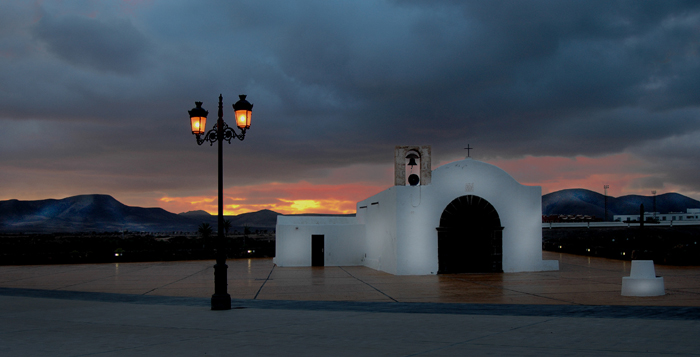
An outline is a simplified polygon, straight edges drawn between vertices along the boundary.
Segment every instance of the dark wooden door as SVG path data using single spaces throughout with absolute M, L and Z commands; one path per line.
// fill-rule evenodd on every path
M 324 266 L 324 235 L 312 235 L 312 266 Z

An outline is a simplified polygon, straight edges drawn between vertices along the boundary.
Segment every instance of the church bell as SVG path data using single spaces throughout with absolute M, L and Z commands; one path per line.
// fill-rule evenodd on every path
M 408 165 L 412 167 L 417 165 L 416 161 L 414 160 L 419 157 L 415 154 L 412 153 L 408 155 L 407 158 L 409 158 L 409 162 Z

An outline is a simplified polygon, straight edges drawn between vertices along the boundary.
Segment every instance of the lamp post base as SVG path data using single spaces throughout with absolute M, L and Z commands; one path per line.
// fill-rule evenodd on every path
M 231 308 L 231 298 L 229 294 L 213 294 L 211 300 L 211 310 L 230 310 Z

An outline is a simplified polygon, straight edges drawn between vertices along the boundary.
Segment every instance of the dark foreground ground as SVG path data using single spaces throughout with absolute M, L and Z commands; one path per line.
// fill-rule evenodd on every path
M 700 347 L 700 268 L 656 265 L 656 274 L 665 277 L 666 296 L 632 297 L 620 295 L 622 278 L 629 275 L 630 262 L 543 251 L 543 259 L 558 259 L 561 270 L 546 272 L 396 276 L 363 267 L 325 267 L 277 268 L 270 258 L 229 260 L 228 291 L 232 295 L 234 310 L 210 311 L 209 300 L 214 288 L 213 261 L 0 266 L 0 356 L 380 356 L 699 356 Z

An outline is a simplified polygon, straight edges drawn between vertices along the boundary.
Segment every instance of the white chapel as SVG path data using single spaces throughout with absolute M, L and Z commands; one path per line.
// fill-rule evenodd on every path
M 395 150 L 395 186 L 357 203 L 356 217 L 342 216 L 278 216 L 276 230 L 276 256 L 273 262 L 281 267 L 316 266 L 351 266 L 362 265 L 397 275 L 424 275 L 444 273 L 485 272 L 517 272 L 558 270 L 558 260 L 542 260 L 541 187 L 521 185 L 506 172 L 495 166 L 469 158 L 447 164 L 431 171 L 431 146 L 397 146 Z

